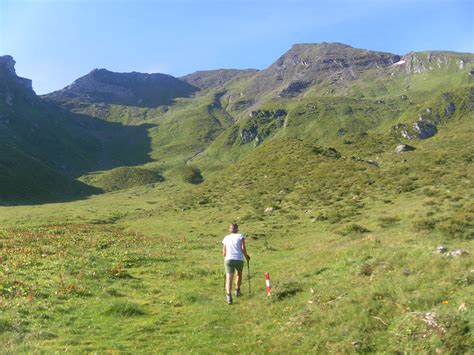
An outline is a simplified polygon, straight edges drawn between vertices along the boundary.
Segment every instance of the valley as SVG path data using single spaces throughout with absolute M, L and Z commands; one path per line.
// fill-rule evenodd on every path
M 126 352 L 363 353 L 467 353 L 472 347 L 472 320 L 474 209 L 474 54 L 438 51 L 395 54 L 360 49 L 339 43 L 296 44 L 266 69 L 226 69 L 201 71 L 178 78 L 163 74 L 117 73 L 97 68 L 61 90 L 38 97 L 31 88 L 31 82 L 16 75 L 12 56 L 0 57 L 0 289 L 0 345 L 7 353 L 71 351 L 76 352 Z M 230 307 L 224 301 L 221 243 L 229 223 L 238 223 L 248 242 L 252 293 L 244 285 L 243 296 Z M 265 296 L 265 271 L 272 277 L 272 295 Z M 242 324 L 234 330 L 229 324 Z M 229 339 L 240 338 L 238 345 Z

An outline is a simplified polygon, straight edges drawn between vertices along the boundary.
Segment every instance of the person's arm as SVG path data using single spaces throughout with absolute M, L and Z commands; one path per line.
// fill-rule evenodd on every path
M 224 243 L 223 246 L 222 254 L 225 259 L 226 256 L 226 247 Z
M 247 252 L 245 243 L 245 239 L 242 240 L 241 248 L 243 253 L 247 260 L 247 261 L 250 260 L 250 257 L 248 253 Z

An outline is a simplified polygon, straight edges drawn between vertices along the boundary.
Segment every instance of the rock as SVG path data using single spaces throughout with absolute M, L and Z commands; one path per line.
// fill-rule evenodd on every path
M 280 92 L 280 96 L 288 98 L 291 98 L 296 96 L 300 93 L 302 92 L 310 86 L 311 86 L 311 82 L 300 81 L 298 80 L 291 83 L 284 89 Z
M 259 136 L 257 135 L 255 138 L 254 144 L 254 148 L 256 148 L 261 142 L 261 140 Z
M 405 276 L 411 275 L 409 274 L 411 273 L 410 270 L 407 268 L 403 268 L 401 274 Z
M 273 113 L 273 117 L 276 118 L 281 118 L 286 116 L 287 114 L 288 113 L 284 110 L 282 109 L 278 109 Z
M 467 310 L 467 306 L 465 302 L 464 302 L 459 306 L 458 310 L 462 312 Z
M 431 108 L 427 108 L 426 111 L 427 114 L 432 114 L 432 109 Z
M 5 99 L 5 103 L 6 105 L 11 107 L 13 105 L 13 101 L 14 97 L 12 93 L 11 92 L 7 92 L 6 95 Z
M 371 159 L 367 160 L 367 163 L 371 165 L 377 166 L 378 168 L 379 164 L 377 161 L 373 160 L 369 160 Z
M 258 127 L 256 126 L 252 126 L 248 128 L 243 128 L 240 133 L 240 136 L 243 144 L 249 143 L 250 142 L 256 138 L 258 131 Z
M 450 102 L 446 107 L 445 110 L 445 115 L 447 116 L 453 113 L 454 113 L 455 109 L 455 105 L 454 104 Z
M 471 69 L 468 74 L 468 75 L 473 76 L 474 76 L 474 69 Z
M 352 341 L 351 344 L 355 349 L 359 349 L 361 345 L 362 344 L 358 341 Z
M 0 76 L 3 76 L 2 73 L 8 77 L 12 79 L 18 84 L 26 88 L 28 92 L 33 93 L 32 85 L 32 81 L 29 79 L 23 78 L 16 75 L 15 66 L 16 63 L 12 56 L 8 55 L 3 55 L 5 56 L 0 56 Z M 13 97 L 8 100 L 7 104 L 11 106 L 8 102 L 13 99 Z
M 445 329 L 441 326 L 440 325 L 437 319 L 437 314 L 434 312 L 428 312 L 424 315 L 423 319 L 427 324 L 430 327 L 434 329 L 436 329 L 444 333 L 445 331 Z
M 408 151 L 412 151 L 416 149 L 415 147 L 409 145 L 403 144 L 399 144 L 395 149 L 396 153 L 406 152 Z
M 16 62 L 15 61 L 12 56 L 8 55 L 3 55 L 5 56 L 0 56 L 0 66 L 3 66 L 11 74 L 16 76 L 15 67 Z
M 414 130 L 418 132 L 417 137 L 421 139 L 425 139 L 429 138 L 433 136 L 437 133 L 437 129 L 433 121 L 427 119 L 425 120 L 419 121 L 414 123 L 413 126 Z
M 447 253 L 446 255 L 449 257 L 458 257 L 470 254 L 468 252 L 462 249 L 457 249 Z
M 407 100 L 408 98 L 408 96 L 406 95 L 401 95 L 400 98 L 402 100 Z
M 264 211 L 264 213 L 270 213 L 274 212 L 275 208 L 274 210 L 274 207 L 267 207 Z
M 342 128 L 340 128 L 337 132 L 337 136 L 340 137 L 344 136 L 346 134 L 346 130 Z
M 446 253 L 448 251 L 448 247 L 447 249 L 446 247 L 441 245 L 441 247 L 440 245 L 437 249 L 437 253 L 442 254 Z

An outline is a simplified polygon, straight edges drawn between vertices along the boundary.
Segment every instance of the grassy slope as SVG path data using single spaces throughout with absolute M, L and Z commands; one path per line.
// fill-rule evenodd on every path
M 472 118 L 447 123 L 438 135 L 417 145 L 417 150 L 401 155 L 386 153 L 379 168 L 363 162 L 340 157 L 334 153 L 297 140 L 270 141 L 250 154 L 245 160 L 198 186 L 169 182 L 94 197 L 87 201 L 31 207 L 1 208 L 1 223 L 16 223 L 18 229 L 4 228 L 1 232 L 3 249 L 1 339 L 5 349 L 12 352 L 38 350 L 104 351 L 109 350 L 228 352 L 237 350 L 245 352 L 353 352 L 357 346 L 360 351 L 464 352 L 473 344 L 469 326 L 473 318 L 469 300 L 472 293 L 472 257 L 451 258 L 433 253 L 439 244 L 472 251 L 473 224 L 468 217 L 474 213 L 472 183 Z M 247 294 L 232 307 L 226 305 L 223 298 L 220 244 L 227 222 L 237 220 L 247 235 L 252 258 L 252 295 Z M 272 275 L 273 296 L 265 298 L 263 274 L 267 271 Z M 438 326 L 430 326 L 424 321 L 427 312 L 435 312 Z M 263 208 L 275 205 L 275 212 L 265 215 Z M 228 342 L 229 337 L 238 338 L 239 342 Z M 465 302 L 468 310 L 457 310 Z M 38 229 L 37 224 L 50 225 Z
M 149 130 L 155 159 L 148 167 L 166 167 L 165 182 L 118 191 L 76 202 L 38 206 L 0 207 L 1 289 L 0 344 L 8 351 L 113 351 L 280 352 L 430 352 L 463 353 L 472 348 L 473 243 L 473 132 L 472 90 L 465 72 L 445 81 L 450 74 L 435 73 L 440 79 L 427 84 L 421 73 L 415 76 L 401 75 L 391 81 L 366 78 L 349 87 L 333 88 L 341 95 L 331 98 L 314 91 L 292 102 L 273 100 L 262 104 L 264 109 L 285 108 L 289 113 L 289 127 L 272 132 L 261 146 L 228 144 L 231 120 L 219 106 L 226 107 L 244 128 L 248 116 L 245 110 L 231 110 L 226 101 L 229 97 L 217 95 L 221 104 L 217 106 L 215 93 L 184 101 L 150 121 L 159 125 Z M 228 223 L 236 220 L 247 235 L 252 259 L 252 295 L 246 294 L 231 307 L 226 306 L 223 295 L 223 271 L 219 245 Z M 391 134 L 391 125 L 412 122 L 429 107 L 442 115 L 446 104 L 441 94 L 447 91 L 457 110 L 440 121 L 438 134 L 427 140 L 406 141 Z M 196 186 L 185 182 L 190 171 L 178 167 L 208 146 L 208 150 L 191 161 L 202 168 L 217 157 L 219 162 L 207 169 L 206 181 Z M 471 254 L 456 259 L 433 253 L 438 245 L 468 250 Z M 267 271 L 272 275 L 273 295 L 265 298 L 263 274 Z M 416 146 L 415 151 L 395 155 L 393 148 L 401 141 Z M 427 324 L 426 313 L 434 312 L 435 324 Z M 336 136 L 340 127 L 348 131 L 343 137 Z M 353 90 L 357 99 L 343 96 Z M 179 133 L 180 139 L 172 142 L 169 137 Z M 317 145 L 336 147 L 339 153 Z M 273 213 L 264 213 L 265 207 L 274 207 Z M 366 162 L 369 158 L 378 161 L 378 166 Z M 236 92 L 243 82 L 233 82 Z

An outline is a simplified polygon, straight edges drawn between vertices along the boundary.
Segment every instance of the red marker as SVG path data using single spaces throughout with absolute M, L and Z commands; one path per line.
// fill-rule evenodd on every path
M 267 271 L 265 274 L 266 290 L 267 296 L 269 296 L 271 291 L 270 278 L 269 274 Z

